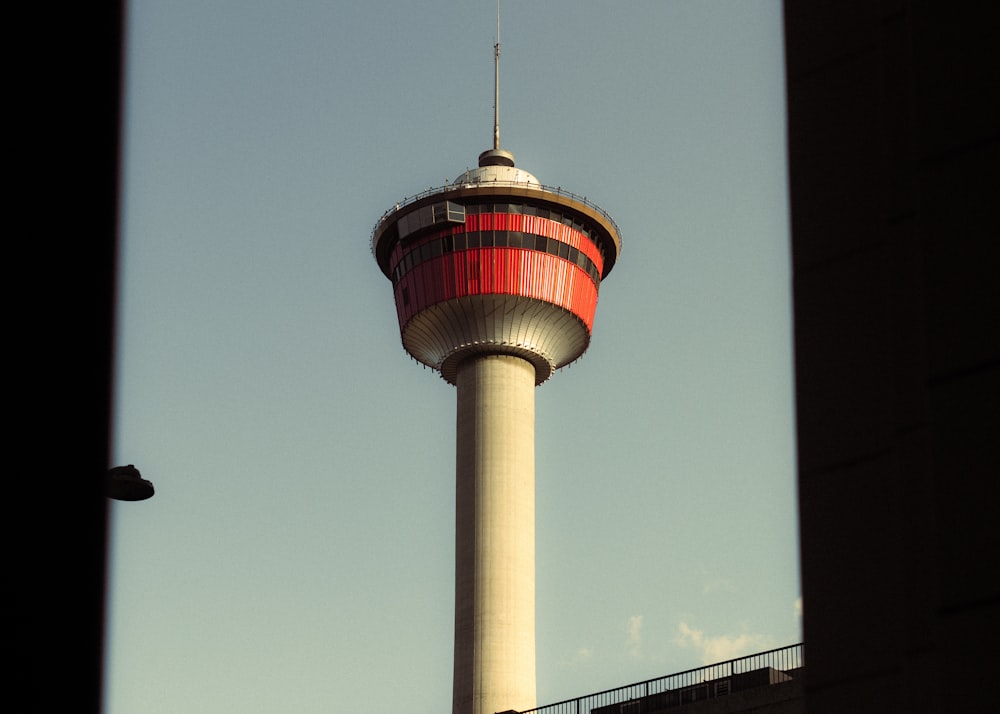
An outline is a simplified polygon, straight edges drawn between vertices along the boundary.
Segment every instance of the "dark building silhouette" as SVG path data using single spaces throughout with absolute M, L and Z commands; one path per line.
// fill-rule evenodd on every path
M 995 708 L 996 644 L 1000 619 L 997 508 L 993 484 L 1000 472 L 1000 313 L 998 309 L 998 131 L 996 41 L 985 3 L 906 1 L 785 0 L 785 17 L 800 517 L 807 711 L 811 714 L 830 712 L 915 712 L 986 711 Z
M 17 299 L 5 326 L 13 432 L 7 439 L 7 483 L 14 487 L 5 494 L 10 552 L 5 577 L 9 617 L 7 698 L 19 712 L 99 712 L 101 696 L 105 594 L 107 497 L 105 491 L 109 453 L 113 323 L 117 241 L 119 120 L 122 37 L 122 3 L 113 1 L 59 7 L 18 6 L 17 25 L 37 39 L 33 53 L 18 64 L 9 99 L 15 199 L 11 201 L 11 239 L 7 250 L 9 296 Z
M 992 711 L 1000 598 L 995 564 L 998 542 L 993 482 L 1000 470 L 997 429 L 1000 394 L 1000 335 L 996 285 L 998 128 L 996 52 L 986 3 L 935 3 L 913 0 L 785 0 L 785 15 L 794 295 L 802 573 L 805 605 L 806 701 L 808 713 Z M 17 247 L 29 274 L 17 286 L 35 298 L 34 309 L 13 316 L 17 469 L 8 522 L 22 524 L 11 562 L 14 661 L 8 696 L 30 711 L 100 711 L 105 559 L 105 476 L 108 459 L 112 316 L 116 239 L 121 3 L 61 8 L 57 18 L 41 7 L 26 26 L 44 31 L 48 62 L 35 65 L 15 108 L 31 149 L 18 183 L 36 196 L 16 210 L 43 219 L 42 239 Z

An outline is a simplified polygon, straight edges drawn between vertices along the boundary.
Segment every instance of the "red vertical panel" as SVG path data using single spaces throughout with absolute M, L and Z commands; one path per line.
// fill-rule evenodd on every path
M 509 278 L 508 285 L 510 294 L 521 295 L 520 276 L 521 271 L 520 266 L 520 249 L 509 249 L 506 251 L 509 270 Z
M 440 289 L 443 300 L 453 299 L 453 286 L 454 282 L 453 277 L 452 263 L 450 255 L 446 254 L 437 259 L 439 265 L 440 281 Z
M 420 305 L 422 309 L 433 303 L 434 299 L 434 291 L 433 268 L 431 261 L 426 261 L 419 266 L 421 267 L 420 277 L 422 285 L 422 297 Z
M 547 267 L 545 281 L 547 299 L 552 302 L 557 302 L 558 298 L 557 293 L 557 283 L 556 266 L 550 255 L 546 255 L 546 261 Z
M 411 271 L 412 279 L 410 282 L 410 309 L 411 315 L 416 312 L 418 308 L 422 308 L 423 304 L 423 292 L 422 288 L 423 282 L 421 274 L 423 266 L 418 266 Z
M 412 315 L 412 286 L 411 288 L 412 279 L 408 274 L 401 282 L 400 287 L 400 298 L 403 305 L 402 312 L 404 316 L 404 322 L 409 320 Z M 403 300 L 404 291 L 408 296 L 410 300 Z
M 440 290 L 442 295 L 442 299 L 447 300 L 454 297 L 452 288 L 453 284 L 451 255 L 445 254 L 438 258 L 440 277 Z
M 567 274 L 567 290 L 568 308 L 575 313 L 578 313 L 579 305 L 577 285 L 574 274 L 571 272 Z
M 509 268 L 509 249 L 496 249 L 497 257 L 497 265 L 499 285 L 498 286 L 498 292 L 504 294 L 511 294 L 511 289 L 510 281 L 511 277 L 511 272 Z
M 433 304 L 443 299 L 443 295 L 440 266 L 440 262 L 437 259 L 428 261 L 426 275 L 427 279 L 428 299 L 424 306 Z
M 466 289 L 468 294 L 477 294 L 479 291 L 480 280 L 479 269 L 479 250 L 468 250 L 466 254 L 467 272 L 468 270 Z
M 546 257 L 547 266 L 546 285 L 546 291 L 549 301 L 558 303 L 558 281 L 557 264 L 549 254 Z
M 486 274 L 487 270 L 487 257 L 484 250 L 478 249 L 473 252 L 477 261 L 474 263 L 475 277 L 475 293 L 480 294 L 488 291 L 488 279 Z
M 494 270 L 495 288 L 494 292 L 502 294 L 506 292 L 505 250 L 499 249 L 492 249 Z
M 459 295 L 458 286 L 458 274 L 459 270 L 458 257 L 458 253 L 450 253 L 445 256 L 448 266 L 447 281 L 448 279 L 448 294 L 451 299 Z
M 431 261 L 426 261 L 420 265 L 423 292 L 420 307 L 425 308 L 434 302 L 435 292 L 434 288 L 435 286 L 433 265 Z
M 422 288 L 423 282 L 421 275 L 423 265 L 413 268 L 411 271 L 412 278 L 410 282 L 410 312 L 412 316 L 418 309 L 423 307 L 423 292 Z
M 589 328 L 590 319 L 587 307 L 587 298 L 582 281 L 578 281 L 574 290 L 573 302 L 574 304 L 573 310 L 584 322 Z
M 533 262 L 532 281 L 531 292 L 534 297 L 544 299 L 543 289 L 544 271 L 544 256 L 540 254 L 535 254 Z
M 511 278 L 510 287 L 512 294 L 523 295 L 521 278 L 522 272 L 521 249 L 509 249 L 509 261 L 511 268 Z
M 420 309 L 424 309 L 431 303 L 432 291 L 432 285 L 429 273 L 430 264 L 426 261 L 419 266 L 419 270 L 417 278 L 420 284 L 420 298 L 418 304 Z
M 492 279 L 493 273 L 492 269 L 490 251 L 487 249 L 481 249 L 477 251 L 479 254 L 479 288 L 478 293 L 482 294 L 491 292 L 492 288 Z
M 428 261 L 428 268 L 427 272 L 429 293 L 429 300 L 425 305 L 432 304 L 444 299 L 443 281 L 441 273 L 441 266 L 439 260 Z
M 564 261 L 559 260 L 555 261 L 556 275 L 556 287 L 558 298 L 558 304 L 564 307 L 568 307 L 567 303 L 566 282 L 566 273 L 569 265 Z

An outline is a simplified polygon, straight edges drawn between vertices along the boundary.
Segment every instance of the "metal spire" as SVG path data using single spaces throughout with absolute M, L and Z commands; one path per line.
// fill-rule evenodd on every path
M 499 67 L 500 45 L 500 0 L 497 0 L 497 32 L 494 50 L 495 89 L 494 94 L 494 133 L 493 148 L 483 152 L 479 155 L 479 167 L 499 166 L 514 167 L 514 157 L 512 153 L 500 148 L 499 113 Z
M 500 150 L 499 117 L 499 67 L 500 45 L 500 0 L 497 0 L 497 29 L 496 42 L 494 46 L 495 72 L 494 122 L 494 150 Z

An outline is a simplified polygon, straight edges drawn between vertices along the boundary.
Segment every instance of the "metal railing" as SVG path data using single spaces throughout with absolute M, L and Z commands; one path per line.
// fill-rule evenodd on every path
M 776 670 L 787 671 L 804 667 L 803 644 L 799 643 L 783 647 L 636 683 L 528 710 L 518 714 L 590 714 L 593 709 L 626 702 L 673 690 L 677 690 L 711 681 L 770 667 Z
M 379 226 L 387 216 L 404 207 L 429 196 L 466 188 L 479 188 L 488 189 L 492 187 L 518 187 L 550 192 L 576 200 L 597 212 L 611 223 L 620 240 L 621 234 L 619 227 L 612 217 L 603 209 L 585 197 L 559 187 L 548 186 L 543 184 L 507 181 L 482 181 L 463 184 L 451 184 L 427 189 L 419 193 L 403 198 L 382 214 L 372 229 L 373 238 Z

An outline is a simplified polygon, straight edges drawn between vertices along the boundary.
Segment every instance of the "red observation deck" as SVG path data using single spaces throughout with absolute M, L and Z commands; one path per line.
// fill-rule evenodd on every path
M 558 369 L 578 359 L 589 346 L 601 280 L 609 274 L 622 250 L 618 227 L 608 214 L 582 197 L 542 185 L 530 174 L 515 167 L 511 153 L 497 149 L 482 153 L 478 168 L 466 172 L 450 185 L 420 194 L 396 206 L 381 217 L 372 234 L 372 249 L 381 270 L 392 281 L 403 346 L 415 359 L 440 372 L 445 381 L 455 384 L 457 366 L 464 358 L 485 354 L 511 354 L 534 364 L 537 385 L 545 381 Z

